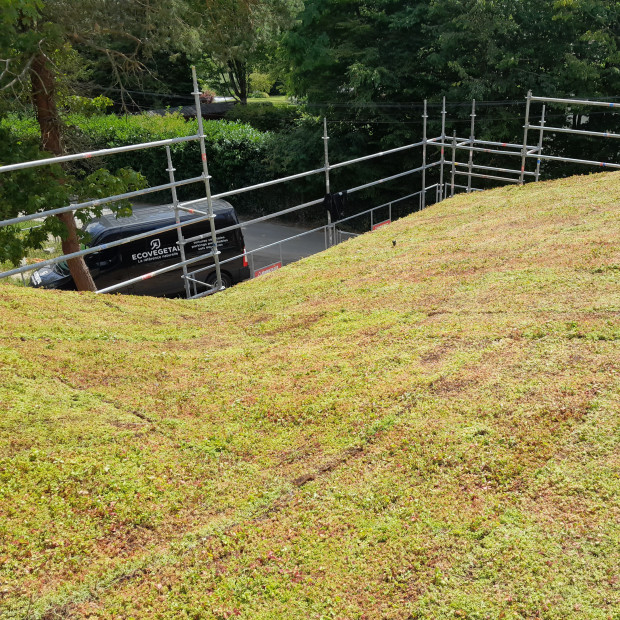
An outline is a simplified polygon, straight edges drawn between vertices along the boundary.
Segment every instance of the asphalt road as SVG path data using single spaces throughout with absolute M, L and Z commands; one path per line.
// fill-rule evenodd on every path
M 277 263 L 286 264 L 325 250 L 325 235 L 323 231 L 302 234 L 312 229 L 298 225 L 284 224 L 268 221 L 242 227 L 247 250 L 250 254 L 248 259 L 254 271 Z M 278 244 L 265 249 L 258 249 L 274 243 Z M 283 241 L 289 238 L 298 236 L 294 239 Z

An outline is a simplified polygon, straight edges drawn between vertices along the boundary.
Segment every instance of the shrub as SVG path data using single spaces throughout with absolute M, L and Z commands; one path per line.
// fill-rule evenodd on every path
M 257 72 L 252 72 L 249 77 L 250 88 L 255 91 L 269 92 L 274 84 L 274 80 L 270 78 L 269 74 Z
M 214 101 L 216 94 L 214 91 L 208 90 L 204 90 L 200 95 L 200 102 L 206 104 L 210 104 Z
M 60 103 L 68 112 L 80 114 L 86 116 L 101 114 L 105 114 L 108 108 L 112 107 L 114 103 L 110 98 L 101 95 L 94 98 L 83 97 L 75 95 L 62 97 Z
M 213 194 L 263 181 L 269 176 L 264 161 L 267 135 L 247 124 L 233 121 L 204 121 L 205 139 Z M 145 114 L 120 117 L 113 115 L 84 116 L 72 113 L 66 117 L 67 141 L 80 146 L 78 150 L 96 150 L 197 134 L 197 122 L 194 118 L 187 121 L 177 112 L 163 116 Z M 103 158 L 94 158 L 80 164 L 92 170 L 94 165 L 112 170 L 129 167 L 145 176 L 150 186 L 165 184 L 169 182 L 165 149 L 161 147 L 121 153 Z M 197 142 L 172 144 L 171 149 L 177 180 L 202 175 L 202 163 Z M 39 126 L 34 118 L 11 115 L 0 122 L 18 139 L 35 145 L 39 138 Z M 233 199 L 233 203 L 244 211 L 262 211 L 273 201 L 248 194 Z M 179 188 L 179 196 L 183 199 L 195 198 L 204 195 L 204 186 L 200 183 Z M 170 192 L 159 198 L 163 201 L 170 201 Z
M 275 106 L 269 102 L 244 106 L 237 105 L 231 110 L 225 114 L 225 119 L 248 124 L 260 131 L 279 131 L 290 128 L 302 115 L 296 106 L 281 105 Z

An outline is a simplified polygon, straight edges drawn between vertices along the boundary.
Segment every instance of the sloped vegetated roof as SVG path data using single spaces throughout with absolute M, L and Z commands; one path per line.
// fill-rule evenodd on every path
M 620 301 L 620 174 L 612 173 L 460 196 L 310 258 L 207 299 L 192 302 L 32 290 L 7 284 L 0 287 L 0 510 L 1 608 L 3 617 L 87 617 L 306 618 L 608 618 L 618 610 L 619 520 L 618 448 Z

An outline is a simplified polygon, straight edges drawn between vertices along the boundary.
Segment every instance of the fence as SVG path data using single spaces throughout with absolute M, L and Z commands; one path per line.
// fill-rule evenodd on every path
M 201 115 L 198 113 L 198 134 L 190 136 L 0 166 L 0 174 L 18 170 L 150 148 L 166 148 L 169 183 L 144 189 L 0 221 L 0 227 L 13 225 L 55 215 L 106 205 L 122 200 L 129 200 L 169 189 L 176 223 L 32 264 L 25 264 L 0 274 L 0 278 L 22 275 L 28 272 L 167 232 L 176 230 L 180 261 L 99 290 L 98 294 L 115 292 L 139 282 L 180 269 L 186 297 L 192 300 L 222 290 L 222 265 L 238 259 L 241 255 L 221 260 L 216 235 L 247 227 L 323 204 L 323 197 L 235 225 L 216 229 L 213 201 L 316 175 L 324 174 L 326 195 L 331 195 L 331 171 L 414 149 L 421 148 L 421 166 L 347 189 L 348 195 L 419 173 L 421 181 L 420 190 L 356 214 L 334 220 L 328 211 L 324 225 L 245 252 L 253 277 L 278 268 L 291 261 L 283 253 L 283 244 L 297 242 L 311 235 L 322 235 L 325 249 L 357 234 L 344 228 L 352 222 L 364 218 L 370 222 L 369 230 L 373 230 L 392 221 L 392 206 L 397 203 L 417 199 L 417 208 L 424 209 L 428 202 L 428 194 L 436 203 L 460 191 L 471 192 L 484 190 L 473 185 L 476 178 L 499 183 L 523 184 L 527 179 L 539 181 L 542 162 L 549 161 L 583 164 L 612 169 L 620 169 L 620 164 L 543 154 L 544 134 L 552 132 L 616 139 L 620 138 L 620 134 L 547 126 L 545 118 L 547 104 L 571 106 L 598 106 L 620 109 L 620 104 L 586 100 L 534 97 L 531 92 L 527 94 L 523 144 L 479 140 L 475 137 L 476 101 L 472 102 L 469 138 L 458 137 L 455 131 L 449 140 L 446 134 L 447 111 L 444 97 L 441 113 L 441 135 L 428 139 L 428 110 L 426 100 L 423 109 L 423 135 L 421 141 L 335 164 L 329 164 L 327 121 L 323 125 L 324 159 L 322 167 L 281 178 L 212 195 L 205 146 L 205 138 Z M 173 143 L 198 141 L 203 171 L 202 176 L 176 181 L 170 147 Z M 484 153 L 515 158 L 520 162 L 517 168 L 482 165 L 474 162 L 474 153 Z M 177 188 L 194 183 L 204 183 L 205 197 L 183 202 L 178 201 Z M 196 257 L 186 258 L 185 246 L 202 240 L 210 241 L 210 250 Z M 209 222 L 208 233 L 186 237 L 184 227 L 200 222 Z M 280 259 L 258 269 L 256 264 L 260 253 L 275 250 Z M 543 103 L 539 125 L 531 125 L 532 104 Z M 196 74 L 192 69 L 196 110 L 201 110 Z M 438 181 L 427 186 L 427 171 L 438 169 Z M 439 148 L 439 160 L 429 162 L 429 149 Z M 184 211 L 198 216 L 182 223 L 180 216 Z M 207 271 L 216 273 L 212 284 L 206 283 L 204 275 Z M 527 143 L 531 131 L 537 133 L 537 142 L 534 146 Z M 456 160 L 459 152 L 467 153 L 467 162 Z M 387 209 L 388 218 L 380 219 L 376 214 Z M 528 161 L 534 159 L 534 170 L 527 170 Z M 198 265 L 208 259 L 211 264 L 206 267 Z M 466 183 L 458 183 L 459 178 L 466 178 Z M 206 210 L 197 209 L 206 202 Z

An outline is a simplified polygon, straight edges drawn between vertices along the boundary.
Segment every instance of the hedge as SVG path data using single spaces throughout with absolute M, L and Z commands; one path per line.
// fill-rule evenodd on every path
M 206 148 L 213 194 L 219 192 L 264 181 L 271 174 L 264 163 L 269 135 L 243 123 L 228 121 L 204 121 L 204 127 Z M 193 119 L 186 121 L 178 112 L 161 116 L 145 114 L 120 117 L 113 115 L 98 115 L 92 116 L 70 115 L 65 118 L 67 142 L 74 152 L 103 149 L 197 134 L 197 121 Z M 88 160 L 89 165 L 101 165 L 111 170 L 129 166 L 144 175 L 152 186 L 169 182 L 165 149 L 161 147 L 123 153 L 95 160 Z M 201 176 L 202 164 L 198 142 L 177 143 L 171 146 L 172 157 L 177 179 Z M 39 128 L 35 118 L 10 115 L 0 121 L 0 125 L 9 129 L 17 139 L 29 142 L 39 140 Z M 272 201 L 254 197 L 250 194 L 236 199 L 234 203 L 247 212 L 264 212 Z M 180 197 L 186 199 L 204 195 L 204 187 L 200 184 L 179 188 Z M 169 195 L 161 200 L 171 200 Z
M 274 105 L 270 102 L 260 103 L 248 105 L 235 105 L 231 110 L 226 113 L 226 119 L 237 122 L 246 123 L 261 131 L 276 131 L 287 130 L 293 127 L 302 115 L 299 107 L 290 105 Z
M 271 127 L 277 131 L 262 131 L 246 123 L 231 120 L 205 121 L 204 126 L 212 192 L 217 193 L 320 167 L 323 161 L 322 123 L 320 118 L 299 115 L 298 108 L 255 105 L 234 107 L 251 122 Z M 187 121 L 177 113 L 160 116 L 146 114 L 120 117 L 113 115 L 88 116 L 73 114 L 66 117 L 66 137 L 71 152 L 87 151 L 191 135 L 197 133 L 197 120 Z M 314 176 L 233 197 L 229 199 L 241 214 L 262 214 L 274 212 L 321 196 L 324 191 L 323 175 Z M 104 166 L 113 172 L 119 168 L 130 167 L 144 175 L 151 186 L 164 184 L 169 181 L 164 147 L 130 152 L 102 158 L 93 158 L 81 163 L 82 167 Z M 376 160 L 350 168 L 343 168 L 332 173 L 332 187 L 337 190 L 362 184 L 371 179 L 389 175 L 415 163 L 400 154 L 397 159 Z M 380 145 L 372 144 L 364 132 L 354 131 L 347 125 L 331 124 L 330 129 L 333 139 L 330 144 L 330 161 L 343 161 L 381 149 Z M 198 142 L 171 145 L 173 162 L 178 180 L 202 175 L 202 166 Z M 389 187 L 381 186 L 356 195 L 352 206 L 357 210 L 409 193 L 414 181 L 408 178 L 399 183 L 392 183 Z M 19 140 L 39 142 L 39 129 L 35 118 L 10 115 L 0 121 Z M 188 199 L 204 196 L 204 186 L 200 183 L 179 188 L 179 198 Z M 323 213 L 318 206 L 313 212 L 299 212 L 292 219 L 320 219 Z M 160 202 L 171 202 L 170 191 L 153 197 Z

